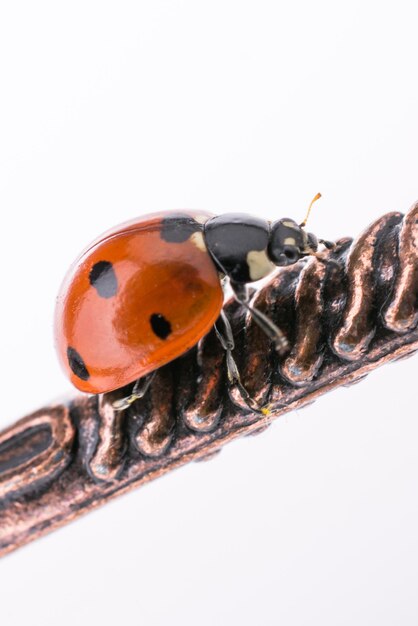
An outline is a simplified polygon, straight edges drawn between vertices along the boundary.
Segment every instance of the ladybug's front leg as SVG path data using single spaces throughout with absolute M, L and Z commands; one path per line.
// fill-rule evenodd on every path
M 230 280 L 230 284 L 236 300 L 246 309 L 254 321 L 272 341 L 279 355 L 282 355 L 289 351 L 289 343 L 286 337 L 280 328 L 269 319 L 266 315 L 250 304 L 247 286 L 242 283 L 237 283 Z

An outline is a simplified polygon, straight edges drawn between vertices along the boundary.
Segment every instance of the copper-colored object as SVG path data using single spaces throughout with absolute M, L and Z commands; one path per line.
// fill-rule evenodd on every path
M 125 413 L 113 412 L 111 401 L 127 393 L 125 389 L 103 398 L 78 396 L 68 405 L 48 407 L 22 420 L 0 434 L 0 554 L 5 554 L 123 493 L 189 461 L 208 458 L 234 437 L 259 432 L 280 415 L 311 402 L 317 397 L 338 386 L 353 383 L 381 364 L 410 355 L 418 349 L 418 207 L 417 203 L 406 216 L 392 212 L 377 220 L 356 240 L 342 239 L 323 261 L 314 257 L 282 270 L 254 296 L 258 308 L 267 313 L 285 332 L 293 346 L 289 356 L 279 358 L 262 332 L 235 302 L 228 306 L 236 339 L 235 355 L 244 384 L 254 399 L 270 408 L 264 413 L 251 412 L 242 401 L 238 390 L 227 385 L 223 351 L 212 330 L 193 351 L 158 371 L 148 394 Z

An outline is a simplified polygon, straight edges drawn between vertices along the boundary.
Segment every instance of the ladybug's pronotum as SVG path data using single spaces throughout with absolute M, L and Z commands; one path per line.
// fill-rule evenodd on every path
M 318 238 L 305 232 L 306 218 L 299 226 L 294 220 L 286 218 L 271 223 L 260 218 L 238 213 L 230 213 L 216 216 L 203 212 L 184 211 L 151 214 L 121 225 L 106 233 L 91 244 L 72 266 L 64 281 L 57 302 L 55 322 L 56 343 L 61 363 L 75 386 L 86 393 L 103 394 L 136 382 L 130 395 L 114 404 L 116 409 L 124 409 L 145 393 L 155 370 L 185 353 L 214 327 L 227 356 L 228 375 L 230 382 L 238 386 L 243 398 L 251 408 L 258 408 L 241 384 L 233 356 L 234 342 L 229 322 L 223 310 L 224 297 L 223 282 L 227 280 L 238 302 L 246 308 L 255 321 L 272 340 L 280 353 L 287 351 L 288 342 L 280 329 L 267 317 L 249 303 L 246 286 L 267 276 L 278 266 L 291 265 L 304 256 L 315 254 L 318 247 Z

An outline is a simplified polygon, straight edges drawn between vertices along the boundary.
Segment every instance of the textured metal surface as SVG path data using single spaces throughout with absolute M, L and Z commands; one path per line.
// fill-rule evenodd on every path
M 238 390 L 228 388 L 224 363 L 225 356 L 213 331 L 193 351 L 158 371 L 148 394 L 125 413 L 115 413 L 110 405 L 113 400 L 126 394 L 127 388 L 104 398 L 78 397 L 68 406 L 48 407 L 20 421 L 0 435 L 0 554 L 4 554 L 126 491 L 189 461 L 209 458 L 231 439 L 263 430 L 275 417 L 311 402 L 320 395 L 338 386 L 354 383 L 382 363 L 410 355 L 418 349 L 418 203 L 406 215 L 391 213 L 377 220 L 356 240 L 342 239 L 323 261 L 313 257 L 281 271 L 254 296 L 254 303 L 284 330 L 293 349 L 283 359 L 277 356 L 265 335 L 235 303 L 227 305 L 236 340 L 235 354 L 244 384 L 253 397 L 269 409 L 263 413 L 250 412 L 241 399 Z

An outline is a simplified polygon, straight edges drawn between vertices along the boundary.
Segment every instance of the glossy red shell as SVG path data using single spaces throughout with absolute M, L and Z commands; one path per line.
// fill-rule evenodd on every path
M 180 243 L 168 242 L 161 238 L 162 219 L 171 214 L 163 213 L 146 216 L 120 226 L 106 233 L 90 245 L 69 270 L 58 296 L 55 317 L 55 337 L 57 349 L 62 366 L 75 386 L 85 392 L 104 393 L 128 384 L 180 356 L 198 342 L 211 328 L 219 315 L 223 302 L 223 294 L 217 270 L 203 243 L 200 233 Z M 102 297 L 91 284 L 90 275 L 93 267 L 101 262 L 111 264 L 117 283 L 117 291 L 110 297 Z M 150 317 L 157 314 L 169 322 L 171 333 L 164 339 L 157 337 L 151 326 Z M 69 365 L 68 349 L 75 351 L 81 358 L 87 374 L 80 378 Z M 211 216 L 204 213 L 186 212 L 190 217 Z

